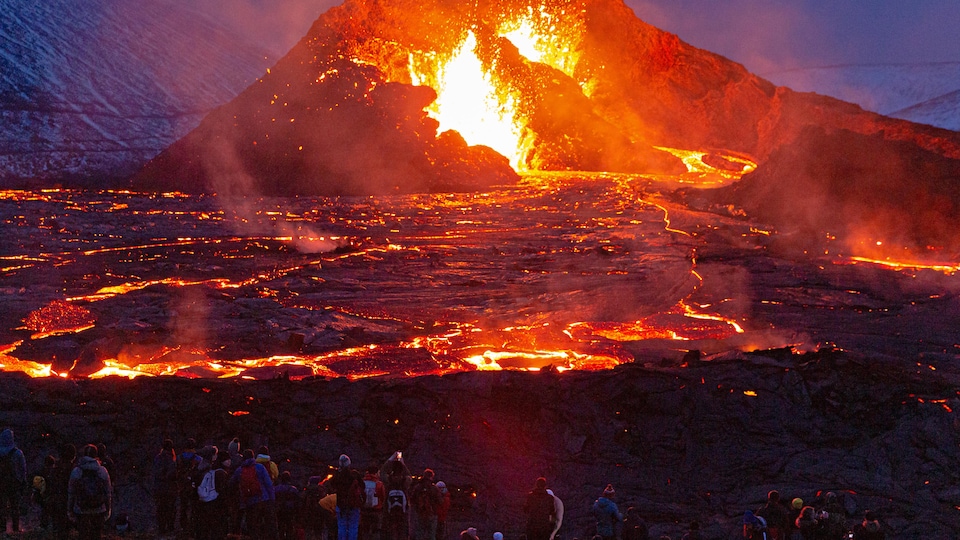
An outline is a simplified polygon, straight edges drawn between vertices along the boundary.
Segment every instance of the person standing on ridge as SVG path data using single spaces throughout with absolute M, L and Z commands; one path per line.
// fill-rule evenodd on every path
M 4 533 L 6 529 L 6 511 L 8 507 L 13 533 L 17 535 L 20 531 L 20 515 L 21 499 L 26 483 L 26 466 L 24 454 L 15 444 L 14 435 L 12 429 L 4 429 L 0 434 L 0 514 L 3 518 L 2 523 Z
M 380 540 L 381 522 L 386 495 L 384 485 L 379 476 L 379 467 L 372 465 L 367 468 L 363 477 L 365 496 L 360 518 L 360 528 L 358 536 L 361 540 Z
M 163 439 L 161 451 L 154 457 L 153 474 L 153 492 L 157 517 L 158 534 L 161 538 L 175 533 L 176 509 L 176 503 L 178 495 L 177 476 L 177 459 L 172 439 Z
M 437 540 L 447 540 L 447 517 L 452 504 L 451 498 L 451 494 L 445 483 L 442 481 L 437 481 L 436 485 L 441 495 L 441 502 L 438 508 L 437 517 Z
M 333 490 L 336 494 L 336 511 L 338 531 L 338 540 L 358 540 L 360 517 L 365 498 L 365 494 L 363 478 L 356 469 L 351 468 L 351 458 L 343 453 L 339 458 L 339 467 L 330 480 Z
M 623 516 L 619 511 L 618 507 L 614 500 L 616 494 L 612 484 L 608 484 L 601 495 L 594 503 L 592 507 L 593 512 L 596 519 L 597 533 L 603 540 L 616 540 L 623 520 Z
M 536 481 L 533 489 L 528 493 L 524 507 L 525 512 L 527 516 L 526 533 L 528 540 L 550 540 L 555 516 L 555 502 L 553 496 L 548 493 L 546 487 L 547 483 L 545 478 L 539 477 Z
M 767 540 L 785 540 L 785 535 L 788 527 L 789 517 L 789 512 L 786 507 L 782 505 L 779 492 L 775 490 L 771 490 L 768 495 L 766 504 L 755 512 L 755 515 L 762 517 L 766 521 L 767 527 Z
M 247 449 L 243 451 L 241 465 L 235 470 L 230 480 L 229 484 L 236 487 L 239 492 L 240 512 L 245 520 L 248 529 L 247 533 L 255 539 L 274 539 L 277 535 L 276 513 L 269 513 L 275 499 L 273 486 L 266 468 L 255 460 L 255 455 L 252 449 Z
M 411 501 L 413 509 L 413 530 L 415 540 L 436 540 L 438 510 L 442 502 L 442 496 L 439 489 L 434 483 L 435 473 L 429 468 L 424 470 L 422 477 L 411 487 Z
M 71 529 L 67 506 L 69 479 L 75 465 L 77 454 L 76 447 L 72 444 L 66 443 L 60 446 L 58 457 L 52 476 L 52 480 L 47 487 L 50 492 L 49 504 L 51 508 L 55 537 L 59 540 L 68 540 Z
M 185 449 L 178 455 L 176 465 L 179 505 L 180 529 L 188 534 L 193 535 L 196 528 L 196 510 L 198 503 L 196 488 L 196 475 L 198 467 L 202 460 L 196 451 L 196 440 L 188 437 Z
M 403 460 L 401 451 L 397 451 L 384 463 L 380 470 L 380 477 L 386 493 L 386 500 L 383 511 L 382 540 L 407 540 L 409 535 L 408 528 L 409 505 L 407 495 L 410 491 L 412 480 L 410 472 Z
M 112 514 L 112 489 L 109 473 L 100 463 L 98 457 L 98 448 L 94 445 L 90 444 L 85 446 L 76 466 L 71 473 L 68 488 L 68 508 L 71 515 L 75 518 L 80 540 L 99 540 L 102 534 L 103 526 Z

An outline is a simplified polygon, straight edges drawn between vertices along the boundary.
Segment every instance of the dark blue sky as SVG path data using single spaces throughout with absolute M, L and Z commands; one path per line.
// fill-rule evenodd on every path
M 740 0 L 626 0 L 640 19 L 676 34 L 687 43 L 716 52 L 746 65 L 750 70 L 760 74 L 791 68 L 842 64 L 942 62 L 947 61 L 960 62 L 960 0 Z
M 743 64 L 752 71 L 761 74 L 792 68 L 858 63 L 960 62 L 960 0 L 625 0 L 640 18 L 653 25 L 677 34 L 685 41 L 728 57 Z M 190 4 L 229 20 L 228 24 L 245 29 L 251 38 L 281 54 L 292 47 L 321 13 L 342 0 L 189 0 Z

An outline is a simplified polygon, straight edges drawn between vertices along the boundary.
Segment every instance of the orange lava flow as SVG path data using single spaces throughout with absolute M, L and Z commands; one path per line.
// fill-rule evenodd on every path
M 757 163 L 745 157 L 726 154 L 713 154 L 703 151 L 687 150 L 664 147 L 654 147 L 660 150 L 665 151 L 680 159 L 686 167 L 688 172 L 679 181 L 680 183 L 693 184 L 700 187 L 716 187 L 740 180 L 743 175 L 756 169 Z M 722 160 L 729 164 L 729 168 L 721 168 L 708 164 L 703 160 L 709 155 L 716 155 L 718 159 Z
M 886 259 L 874 259 L 863 257 L 854 256 L 849 258 L 849 261 L 854 264 L 859 263 L 873 264 L 896 270 L 930 270 L 943 273 L 947 275 L 953 275 L 960 271 L 960 264 L 945 264 L 927 263 L 908 261 L 897 261 Z
M 82 307 L 58 300 L 52 302 L 46 306 L 29 314 L 25 320 L 23 328 L 34 332 L 30 339 L 42 339 L 46 337 L 70 333 L 78 333 L 94 327 L 96 318 L 90 311 Z

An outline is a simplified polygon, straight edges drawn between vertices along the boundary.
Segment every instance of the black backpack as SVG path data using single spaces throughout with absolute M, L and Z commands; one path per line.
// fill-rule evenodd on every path
M 76 505 L 82 511 L 93 511 L 98 510 L 106 504 L 108 499 L 108 493 L 106 481 L 99 473 L 99 469 L 81 468 L 81 476 L 75 491 L 75 497 Z
M 435 509 L 432 490 L 433 486 L 432 482 L 421 480 L 414 488 L 411 498 L 415 509 L 420 515 L 434 515 Z

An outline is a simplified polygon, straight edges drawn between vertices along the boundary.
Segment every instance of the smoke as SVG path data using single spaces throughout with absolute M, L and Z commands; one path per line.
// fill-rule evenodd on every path
M 169 331 L 174 343 L 189 347 L 202 348 L 206 346 L 208 337 L 208 328 L 207 321 L 212 320 L 210 309 L 210 303 L 205 294 L 206 287 L 178 287 L 175 294 L 171 299 L 170 310 Z
M 340 246 L 327 234 L 315 227 L 298 223 L 296 225 L 281 219 L 265 221 L 262 214 L 263 206 L 255 186 L 256 181 L 246 170 L 242 160 L 238 157 L 234 146 L 223 138 L 219 138 L 209 144 L 209 154 L 204 156 L 204 171 L 226 214 L 232 216 L 231 221 L 238 235 L 279 237 L 290 238 L 289 242 L 298 252 L 312 254 L 332 251 Z
M 276 230 L 280 236 L 291 238 L 290 243 L 294 246 L 296 250 L 302 253 L 313 254 L 327 252 L 335 250 L 338 246 L 337 242 L 329 238 L 327 234 L 316 228 L 301 224 L 294 224 L 284 221 L 276 222 Z

